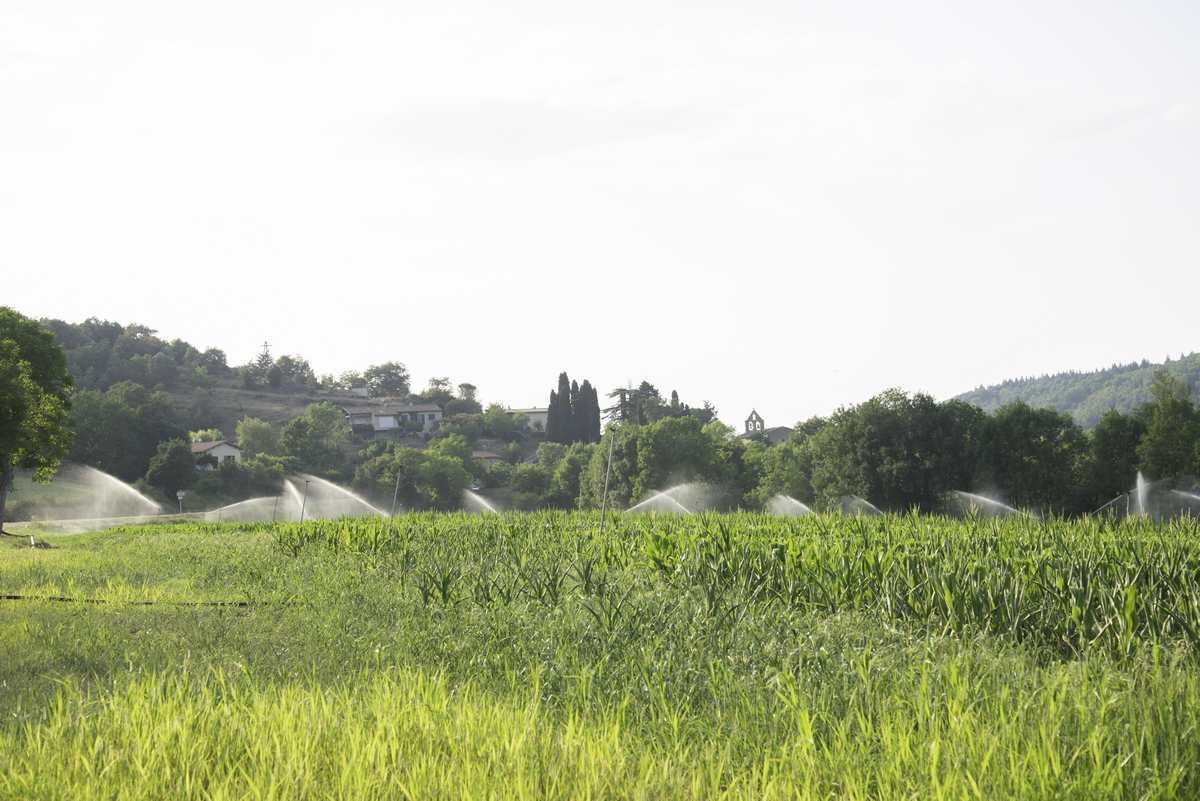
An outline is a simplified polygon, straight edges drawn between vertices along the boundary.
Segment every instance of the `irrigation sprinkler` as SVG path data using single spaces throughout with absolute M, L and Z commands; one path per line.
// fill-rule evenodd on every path
M 310 481 L 305 479 L 304 486 L 304 493 L 302 497 L 302 501 L 299 518 L 299 523 L 303 523 L 307 497 Z
M 610 438 L 610 446 L 607 459 L 604 487 L 602 498 L 602 506 L 599 530 L 599 534 L 603 535 L 605 524 L 607 505 L 613 448 L 615 441 L 615 432 Z
M 277 511 L 279 500 L 279 494 L 276 494 L 274 501 L 272 515 L 272 523 L 276 522 Z
M 186 494 L 185 490 L 177 490 L 176 495 L 178 502 L 178 510 L 180 515 L 184 514 L 183 513 L 182 503 L 183 499 Z
M 1124 499 L 1126 502 L 1126 507 L 1125 512 L 1127 517 L 1129 514 L 1129 493 L 1122 493 L 1104 504 L 1091 513 L 1093 516 L 1101 513 L 1113 506 Z
M 398 467 L 395 486 L 391 508 L 391 517 L 395 517 L 398 498 L 398 495 L 402 474 Z

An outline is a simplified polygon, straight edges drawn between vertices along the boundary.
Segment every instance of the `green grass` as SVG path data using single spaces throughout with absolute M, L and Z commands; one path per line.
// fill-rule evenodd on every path
M 1193 600 L 1200 568 L 1200 530 L 1193 524 L 953 521 L 922 517 L 778 519 L 746 514 L 678 519 L 616 516 L 600 538 L 595 516 L 556 513 L 485 517 L 414 515 L 391 521 L 340 521 L 276 526 L 156 526 L 53 539 L 57 550 L 0 549 L 0 592 L 84 597 L 112 602 L 94 606 L 21 600 L 0 606 L 0 798 L 476 798 L 1190 798 L 1200 795 L 1200 688 Z M 181 605 L 201 600 L 247 600 L 247 608 Z

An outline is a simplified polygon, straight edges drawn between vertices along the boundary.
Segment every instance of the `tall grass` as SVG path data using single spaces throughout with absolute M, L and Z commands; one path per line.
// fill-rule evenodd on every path
M 0 735 L 0 798 L 418 799 L 735 798 L 865 799 L 924 798 L 1193 798 L 1200 788 L 1197 772 L 1200 681 L 1151 662 L 1137 677 L 1075 664 L 1006 675 L 1002 668 L 959 656 L 942 664 L 919 663 L 883 680 L 880 690 L 846 694 L 836 687 L 810 694 L 784 676 L 773 687 L 785 704 L 769 722 L 755 706 L 734 707 L 713 729 L 690 725 L 688 711 L 665 704 L 639 716 L 627 704 L 547 708 L 535 686 L 514 685 L 502 698 L 442 678 L 405 670 L 361 673 L 331 685 L 261 683 L 220 674 L 139 675 L 123 681 L 96 698 L 66 685 L 41 722 Z M 752 750 L 737 747 L 744 737 L 758 741 L 765 727 L 787 734 Z M 869 676 L 849 675 L 840 684 L 859 684 Z

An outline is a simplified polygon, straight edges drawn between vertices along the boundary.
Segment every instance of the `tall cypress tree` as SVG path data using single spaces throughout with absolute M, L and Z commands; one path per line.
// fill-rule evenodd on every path
M 571 427 L 565 444 L 581 441 L 582 426 L 586 425 L 584 406 L 581 399 L 579 384 L 575 381 L 571 381 L 570 388 Z
M 557 436 L 550 441 L 567 444 L 571 441 L 571 437 L 574 429 L 574 424 L 571 406 L 571 389 L 570 382 L 567 372 L 561 372 L 559 378 L 556 398 L 558 425 L 556 431 Z
M 550 394 L 550 399 L 548 407 L 547 423 L 545 432 L 546 440 L 550 442 L 557 442 L 559 438 L 561 429 L 561 422 L 559 418 L 559 407 L 557 394 L 553 389 Z
M 586 443 L 600 442 L 601 417 L 597 391 L 586 378 L 580 388 L 581 405 L 583 410 L 579 441 Z
M 557 390 L 551 391 L 546 431 L 546 440 L 563 444 L 600 442 L 601 433 L 601 411 L 597 392 L 588 379 L 581 383 L 570 380 L 567 372 L 559 374 Z

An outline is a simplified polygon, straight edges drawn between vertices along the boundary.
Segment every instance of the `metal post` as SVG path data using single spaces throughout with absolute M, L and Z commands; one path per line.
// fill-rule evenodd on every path
M 302 497 L 302 503 L 300 512 L 299 521 L 301 523 L 303 522 L 305 510 L 308 491 L 309 484 L 309 480 L 305 480 L 305 484 L 304 493 Z
M 393 499 L 391 507 L 391 517 L 394 517 L 396 513 L 396 509 L 398 498 L 398 493 L 402 474 L 398 467 L 397 469 L 397 473 Z
M 279 501 L 279 495 L 277 494 L 274 500 L 272 518 L 272 523 L 276 522 L 277 513 L 277 509 Z
M 615 431 L 610 431 L 610 446 L 607 461 L 603 494 L 601 515 L 599 533 L 602 535 L 604 531 L 607 507 L 607 499 L 609 488 L 609 483 L 611 472 L 611 467 L 613 448 L 615 441 Z

